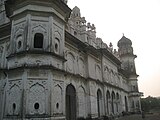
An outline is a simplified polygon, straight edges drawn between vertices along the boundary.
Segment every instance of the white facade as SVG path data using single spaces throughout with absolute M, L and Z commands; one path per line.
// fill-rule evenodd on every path
M 133 53 L 132 42 L 124 36 L 118 41 L 119 51 L 113 50 L 111 43 L 109 46 L 103 42 L 100 38 L 96 38 L 95 25 L 86 22 L 85 18 L 81 16 L 79 8 L 75 7 L 72 12 L 66 4 L 68 1 L 56 0 L 33 0 L 27 0 L 23 1 L 17 0 L 6 0 L 5 4 L 6 8 L 4 6 L 4 0 L 0 0 L 0 15 L 0 76 L 0 120 L 6 120 L 21 119 L 30 120 L 28 119 L 37 120 L 75 120 L 78 118 L 96 118 L 106 116 L 120 115 L 124 112 L 137 112 L 141 111 L 140 104 L 140 94 L 138 90 L 137 77 L 134 60 L 136 57 Z

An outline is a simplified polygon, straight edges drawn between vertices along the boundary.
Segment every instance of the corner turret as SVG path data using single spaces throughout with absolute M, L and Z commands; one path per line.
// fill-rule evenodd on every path
M 123 35 L 121 39 L 118 42 L 118 49 L 119 47 L 118 51 L 120 59 L 122 63 L 121 65 L 121 69 L 123 69 L 128 78 L 129 86 L 130 84 L 129 91 L 130 103 L 132 103 L 131 110 L 132 112 L 136 112 L 136 113 L 141 111 L 140 100 L 141 93 L 139 92 L 138 87 L 138 81 L 137 83 L 138 79 L 137 78 L 138 76 L 136 72 L 135 63 L 135 58 L 138 56 L 134 55 L 132 46 L 132 42 L 131 40 L 127 38 Z
M 127 38 L 123 35 L 123 36 L 118 42 L 118 49 L 119 47 L 118 51 L 120 59 L 121 59 L 122 64 L 121 68 L 125 70 L 127 74 L 132 75 L 130 74 L 135 75 L 136 75 L 136 73 L 135 64 L 134 59 L 138 56 L 134 55 L 132 46 L 132 42 L 131 40 Z

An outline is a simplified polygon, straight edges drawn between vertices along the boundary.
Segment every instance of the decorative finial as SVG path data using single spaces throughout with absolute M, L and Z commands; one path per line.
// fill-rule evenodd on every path
M 124 33 L 122 33 L 123 35 L 124 37 Z

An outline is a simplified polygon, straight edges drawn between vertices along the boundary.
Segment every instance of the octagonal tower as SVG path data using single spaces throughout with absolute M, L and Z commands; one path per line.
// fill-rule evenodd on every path
M 53 80 L 53 76 L 55 76 L 55 72 L 53 72 L 55 69 L 60 71 L 64 69 L 64 51 L 65 31 L 65 27 L 66 23 L 71 11 L 66 4 L 67 1 L 59 0 L 7 0 L 5 5 L 7 15 L 11 22 L 11 29 L 10 40 L 9 51 L 7 55 L 8 69 L 6 73 L 7 79 L 6 86 L 6 96 L 5 101 L 6 103 L 4 107 L 5 111 L 4 113 L 3 119 L 7 120 L 14 119 L 45 119 L 52 118 L 54 109 L 53 104 L 57 104 L 58 107 L 56 113 L 61 113 L 63 116 L 63 108 L 62 103 L 53 103 L 53 94 L 50 92 L 52 88 L 51 84 L 50 84 Z

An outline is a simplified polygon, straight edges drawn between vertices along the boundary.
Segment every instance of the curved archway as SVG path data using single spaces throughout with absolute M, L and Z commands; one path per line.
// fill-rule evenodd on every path
M 78 109 L 77 107 L 78 112 L 78 116 L 76 117 L 86 117 L 86 102 L 85 98 L 86 100 L 85 90 L 81 85 L 78 89 L 78 94 L 77 92 L 78 98 L 77 102 L 78 100 Z
M 76 91 L 74 86 L 70 84 L 66 87 L 66 120 L 76 120 Z
M 116 112 L 119 112 L 119 93 L 116 93 Z
M 109 103 L 111 96 L 110 97 L 110 92 L 108 90 L 106 96 L 107 109 L 107 111 L 108 115 L 110 113 L 109 108 Z
M 103 106 L 102 101 L 102 93 L 100 89 L 98 89 L 97 94 L 97 106 L 98 112 L 98 116 L 99 118 L 102 114 L 102 104 Z
M 128 106 L 127 97 L 125 95 L 125 111 L 128 112 Z
M 113 115 L 115 112 L 114 107 L 115 97 L 115 93 L 113 91 L 111 97 L 112 97 L 111 101 L 112 111 Z

